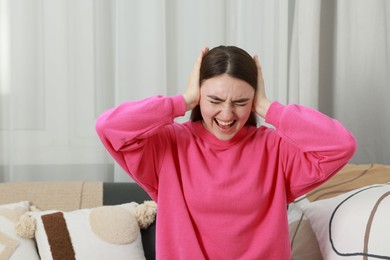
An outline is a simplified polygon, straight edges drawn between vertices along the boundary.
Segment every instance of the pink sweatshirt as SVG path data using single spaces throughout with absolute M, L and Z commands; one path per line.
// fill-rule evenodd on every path
M 185 114 L 185 103 L 182 95 L 170 97 L 158 96 L 135 102 L 127 102 L 102 114 L 97 121 L 97 131 L 103 143 L 112 156 L 129 175 L 141 185 L 158 204 L 156 231 L 156 249 L 157 259 L 177 260 L 182 259 L 216 259 L 263 259 L 278 260 L 291 259 L 286 207 L 288 203 L 322 183 L 344 166 L 355 152 L 356 144 L 354 136 L 338 122 L 314 110 L 296 105 L 284 106 L 277 102 L 272 103 L 266 116 L 266 122 L 272 124 L 275 128 L 244 126 L 231 140 L 221 141 L 207 131 L 200 122 L 175 123 L 174 118 Z

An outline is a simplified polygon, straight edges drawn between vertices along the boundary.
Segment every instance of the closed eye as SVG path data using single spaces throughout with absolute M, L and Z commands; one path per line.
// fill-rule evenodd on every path
M 225 100 L 219 97 L 212 95 L 208 95 L 207 97 L 209 98 L 209 102 L 213 104 L 220 104 L 224 102 L 225 102 Z M 249 98 L 241 98 L 243 99 L 234 100 L 232 101 L 232 105 L 239 106 L 246 106 L 250 100 Z
M 237 100 L 233 101 L 233 103 L 237 106 L 243 106 L 247 105 L 250 99 L 248 98 L 244 98 Z
M 212 95 L 208 95 L 207 97 L 209 98 L 209 102 L 213 104 L 221 104 L 219 103 L 226 101 L 216 96 Z

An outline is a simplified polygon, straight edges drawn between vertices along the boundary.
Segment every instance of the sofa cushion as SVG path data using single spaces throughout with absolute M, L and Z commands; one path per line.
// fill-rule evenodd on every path
M 304 198 L 310 202 L 321 200 L 334 197 L 356 189 L 370 185 L 390 182 L 390 165 L 374 164 L 348 164 L 340 170 L 337 174 L 332 177 L 327 181 L 317 188 L 305 195 Z
M 4 183 L 0 183 L 0 204 L 13 203 L 21 201 L 28 201 L 37 207 L 42 210 L 47 210 L 54 209 L 66 211 L 75 210 L 81 208 L 88 208 L 100 206 L 102 205 L 103 195 L 103 186 L 102 182 L 96 181 L 66 181 L 62 182 L 46 181 L 38 181 L 36 182 L 26 182 Z

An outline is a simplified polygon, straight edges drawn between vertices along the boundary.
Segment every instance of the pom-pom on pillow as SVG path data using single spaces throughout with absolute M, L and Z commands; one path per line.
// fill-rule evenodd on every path
M 82 209 L 69 212 L 54 211 L 31 212 L 27 215 L 37 221 L 33 227 L 38 248 L 41 259 L 105 259 L 109 260 L 114 259 L 145 259 L 142 243 L 140 228 L 136 215 L 137 208 L 141 206 L 134 202 L 112 206 L 105 206 L 89 209 Z M 150 210 L 140 219 L 144 221 L 142 226 L 146 227 L 153 222 L 156 212 L 156 205 L 153 210 Z M 20 235 L 25 237 L 31 229 L 31 227 L 20 228 Z M 34 221 L 27 221 L 21 217 L 21 222 L 26 223 L 27 226 L 34 225 Z M 155 202 L 147 202 L 152 204 Z
M 22 215 L 29 210 L 30 203 L 26 201 L 20 201 L 22 202 L 0 205 L 0 259 L 14 260 L 25 259 L 38 260 L 40 259 L 37 253 L 35 244 L 32 239 L 22 238 L 17 235 L 14 229 L 17 222 Z
M 140 228 L 146 229 L 147 227 L 155 221 L 155 217 L 157 210 L 157 204 L 153 201 L 145 201 L 144 203 L 137 206 L 136 211 L 136 218 Z

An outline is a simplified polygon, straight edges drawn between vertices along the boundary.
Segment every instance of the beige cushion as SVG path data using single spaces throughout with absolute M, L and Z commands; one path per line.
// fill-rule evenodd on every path
M 54 209 L 68 211 L 83 208 L 88 208 L 100 206 L 103 204 L 103 182 L 88 182 L 78 181 L 72 182 L 68 182 L 37 182 L 15 183 L 0 183 L 0 204 L 13 203 L 25 200 L 42 210 Z
M 314 201 L 333 197 L 350 191 L 359 188 L 370 185 L 390 182 L 390 165 L 374 164 L 348 164 L 335 175 L 323 184 L 305 196 L 310 202 Z

